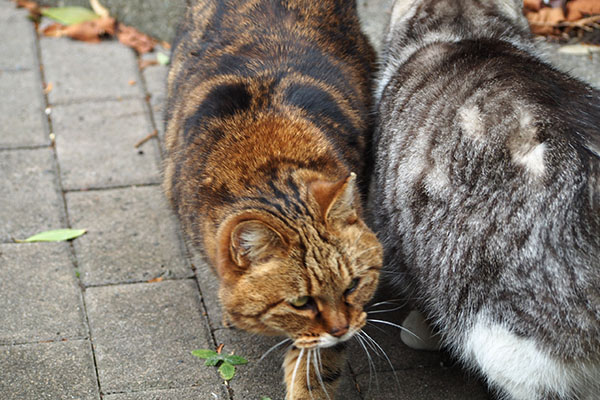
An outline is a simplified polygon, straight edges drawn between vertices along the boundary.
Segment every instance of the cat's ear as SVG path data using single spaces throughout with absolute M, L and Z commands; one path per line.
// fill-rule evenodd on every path
M 286 241 L 281 234 L 277 230 L 261 220 L 248 220 L 238 223 L 231 232 L 229 249 L 231 260 L 239 267 L 246 267 L 253 263 L 269 258 L 275 254 L 287 249 Z
M 357 217 L 356 209 L 357 205 L 355 203 L 357 198 L 356 191 L 356 174 L 351 172 L 348 177 L 336 182 L 321 180 L 316 180 L 309 185 L 310 192 L 320 208 L 321 214 L 325 222 L 329 222 L 341 220 L 351 223 L 355 221 Z

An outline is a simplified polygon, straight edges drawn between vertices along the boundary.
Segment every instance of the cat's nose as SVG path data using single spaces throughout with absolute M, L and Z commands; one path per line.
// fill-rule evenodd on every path
M 339 338 L 340 337 L 347 333 L 349 329 L 349 325 L 347 325 L 343 326 L 333 327 L 329 332 L 331 335 Z

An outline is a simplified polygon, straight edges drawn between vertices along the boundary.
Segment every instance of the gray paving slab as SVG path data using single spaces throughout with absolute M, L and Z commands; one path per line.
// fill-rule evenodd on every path
M 5 346 L 0 346 L 0 392 L 3 400 L 50 400 L 65 399 L 100 400 L 90 344 L 88 340 L 75 340 L 71 341 Z
M 0 242 L 12 242 L 12 238 L 21 239 L 42 231 L 64 227 L 62 221 L 62 199 L 57 186 L 52 149 L 36 149 L 34 150 L 8 150 L 0 151 L 0 188 L 0 205 Z
M 214 383 L 212 384 L 202 384 L 198 387 L 183 389 L 160 390 L 152 391 L 146 391 L 107 395 L 103 396 L 103 400 L 197 400 L 201 399 L 214 400 L 229 400 L 229 396 L 226 387 L 220 383 Z
M 357 0 L 357 7 L 363 31 L 368 36 L 372 44 L 377 51 L 381 51 L 381 46 L 384 31 L 387 26 L 390 16 L 391 8 L 395 0 Z
M 156 140 L 151 140 L 136 149 L 135 144 L 152 132 L 153 128 L 147 116 L 143 102 L 140 98 L 117 101 L 104 101 L 73 104 L 54 107 L 52 114 L 53 127 L 56 138 L 56 145 L 63 186 L 67 190 L 121 186 L 127 185 L 156 183 L 160 182 L 158 165 L 159 154 Z
M 63 243 L 47 243 L 43 244 L 0 244 L 0 311 L 0 343 L 21 343 L 46 340 L 58 340 L 66 338 L 82 338 L 87 336 L 80 291 L 69 254 L 68 244 Z
M 278 346 L 276 345 L 286 338 L 278 337 L 268 337 L 256 335 L 236 329 L 219 329 L 213 332 L 217 344 L 224 344 L 223 352 L 227 354 L 236 354 L 242 356 L 248 360 L 248 364 L 237 367 L 236 375 L 229 383 L 234 395 L 234 399 L 259 399 L 264 396 L 274 399 L 283 399 L 285 395 L 285 386 L 283 382 L 283 374 L 282 365 L 284 356 L 289 343 L 284 343 Z M 347 400 L 359 400 L 360 396 L 356 390 L 348 369 L 338 391 L 336 398 Z M 277 346 L 261 361 L 261 357 L 270 350 L 273 346 Z
M 547 59 L 554 65 L 564 72 L 583 80 L 593 86 L 600 89 L 600 48 L 597 46 L 575 45 L 563 46 L 556 44 L 551 44 L 541 41 L 540 45 Z
M 219 380 L 213 371 L 205 367 L 200 360 L 191 355 L 192 350 L 212 346 L 206 320 L 201 313 L 201 305 L 196 284 L 191 280 L 138 284 L 88 288 L 85 295 L 89 320 L 95 351 L 101 390 L 105 394 L 157 389 L 181 388 L 206 384 L 217 384 Z
M 488 400 L 493 399 L 476 379 L 468 376 L 458 368 L 418 368 L 400 371 L 395 373 L 389 372 L 370 375 L 368 374 L 359 375 L 357 379 L 362 395 L 365 400 L 393 399 L 398 400 L 430 400 L 434 399 L 455 400 Z
M 209 265 L 199 256 L 195 255 L 192 259 L 192 264 L 195 267 L 197 280 L 202 293 L 203 299 L 211 326 L 214 329 L 220 329 L 225 328 L 222 322 L 222 315 L 221 308 L 218 297 L 218 292 L 220 285 L 219 280 Z
M 166 102 L 166 82 L 168 71 L 168 67 L 166 66 L 157 65 L 148 67 L 143 70 L 144 79 L 146 83 L 147 89 L 150 95 L 150 104 L 154 118 L 161 140 L 164 140 L 164 110 Z
M 24 10 L 15 10 L 14 3 L 7 2 L 6 0 L 2 0 L 0 10 L 0 36 L 3 40 L 0 41 L 0 70 L 16 70 L 33 69 L 36 64 L 35 32 L 33 23 L 27 19 L 28 12 Z
M 71 224 L 75 228 L 88 229 L 88 233 L 74 242 L 75 249 L 79 263 L 81 281 L 85 285 L 96 285 L 126 282 L 145 281 L 160 277 L 165 279 L 177 277 L 187 277 L 193 275 L 184 257 L 176 229 L 176 225 L 166 205 L 166 201 L 159 186 L 149 186 L 97 191 L 67 193 L 67 202 Z
M 143 92 L 140 84 L 130 85 L 129 81 L 137 81 L 139 75 L 136 58 L 133 50 L 120 44 L 116 41 L 105 41 L 95 44 L 76 41 L 65 38 L 41 38 L 40 43 L 46 81 L 53 84 L 53 90 L 48 94 L 49 102 L 54 105 L 61 103 L 95 99 L 116 99 L 129 96 L 143 97 Z
M 42 95 L 42 87 L 39 72 L 34 70 L 12 71 L 0 70 L 0 92 L 8 101 L 0 101 L 0 148 L 50 145 Z

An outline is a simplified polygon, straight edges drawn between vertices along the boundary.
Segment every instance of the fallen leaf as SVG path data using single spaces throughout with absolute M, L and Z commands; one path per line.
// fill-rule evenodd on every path
M 596 0 L 572 0 L 567 3 L 566 7 L 567 11 L 567 15 L 566 19 L 569 21 L 575 21 L 580 19 L 586 16 L 592 16 L 590 15 L 600 14 L 600 1 Z
M 224 346 L 224 345 L 222 342 L 217 348 L 216 352 L 218 353 L 216 354 L 221 354 L 222 350 Z
M 159 64 L 164 66 L 169 64 L 170 62 L 170 57 L 167 55 L 161 52 L 158 52 L 157 55 L 157 60 Z
M 90 0 L 90 5 L 95 13 L 102 17 L 109 17 L 110 15 L 108 9 L 107 9 L 100 4 L 99 0 Z
M 41 14 L 40 7 L 36 2 L 28 0 L 16 0 L 16 6 L 19 8 L 23 8 L 27 9 L 32 17 L 37 18 L 42 15 Z
M 52 91 L 53 87 L 53 83 L 51 82 L 49 82 L 44 89 L 44 94 L 48 94 Z
M 155 40 L 133 28 L 122 24 L 119 24 L 117 31 L 117 37 L 120 42 L 136 50 L 139 54 L 143 54 L 149 52 L 153 50 L 156 43 Z
M 42 31 L 45 36 L 60 37 L 66 36 L 76 40 L 95 43 L 100 42 L 102 36 L 114 34 L 115 21 L 114 18 L 108 17 L 104 17 L 91 21 L 87 21 L 72 25 L 66 26 L 59 24 L 51 24 Z
M 139 68 L 142 70 L 149 66 L 158 65 L 158 61 L 154 59 L 146 59 L 144 60 L 140 60 L 139 63 Z
M 532 32 L 535 34 L 551 34 L 555 33 L 555 29 L 559 23 L 565 20 L 564 11 L 560 8 L 550 8 L 542 8 L 537 12 L 528 12 L 526 16 L 530 24 Z
M 91 21 L 100 18 L 100 16 L 89 9 L 81 7 L 54 7 L 41 9 L 41 14 L 64 25 L 72 25 L 87 21 Z
M 525 8 L 532 11 L 539 11 L 542 6 L 542 0 L 524 0 L 524 8 Z
M 137 82 L 134 80 L 129 80 L 128 83 L 131 87 L 132 86 L 136 84 Z
M 43 242 L 57 242 L 71 240 L 76 238 L 86 233 L 86 229 L 57 229 L 59 230 L 54 230 L 42 232 L 23 240 L 15 240 L 15 242 L 20 243 Z
M 147 283 L 155 283 L 162 282 L 164 279 L 164 277 L 160 276 L 155 278 L 154 278 L 147 281 Z

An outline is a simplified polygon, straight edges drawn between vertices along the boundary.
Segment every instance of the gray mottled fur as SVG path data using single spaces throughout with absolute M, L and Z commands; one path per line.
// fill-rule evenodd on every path
M 386 279 L 409 296 L 440 331 L 446 345 L 472 367 L 479 369 L 492 385 L 508 398 L 541 399 L 600 399 L 600 93 L 548 65 L 538 58 L 518 0 L 397 0 L 385 41 L 377 96 L 379 121 L 374 141 L 375 157 L 374 190 L 371 194 L 375 224 L 386 251 Z M 570 378 L 549 383 L 524 368 L 521 374 L 530 374 L 531 388 L 520 390 L 523 385 L 504 381 L 487 370 L 499 361 L 477 362 L 488 354 L 477 354 L 471 344 L 475 332 L 502 326 L 514 338 L 523 340 L 569 374 Z

